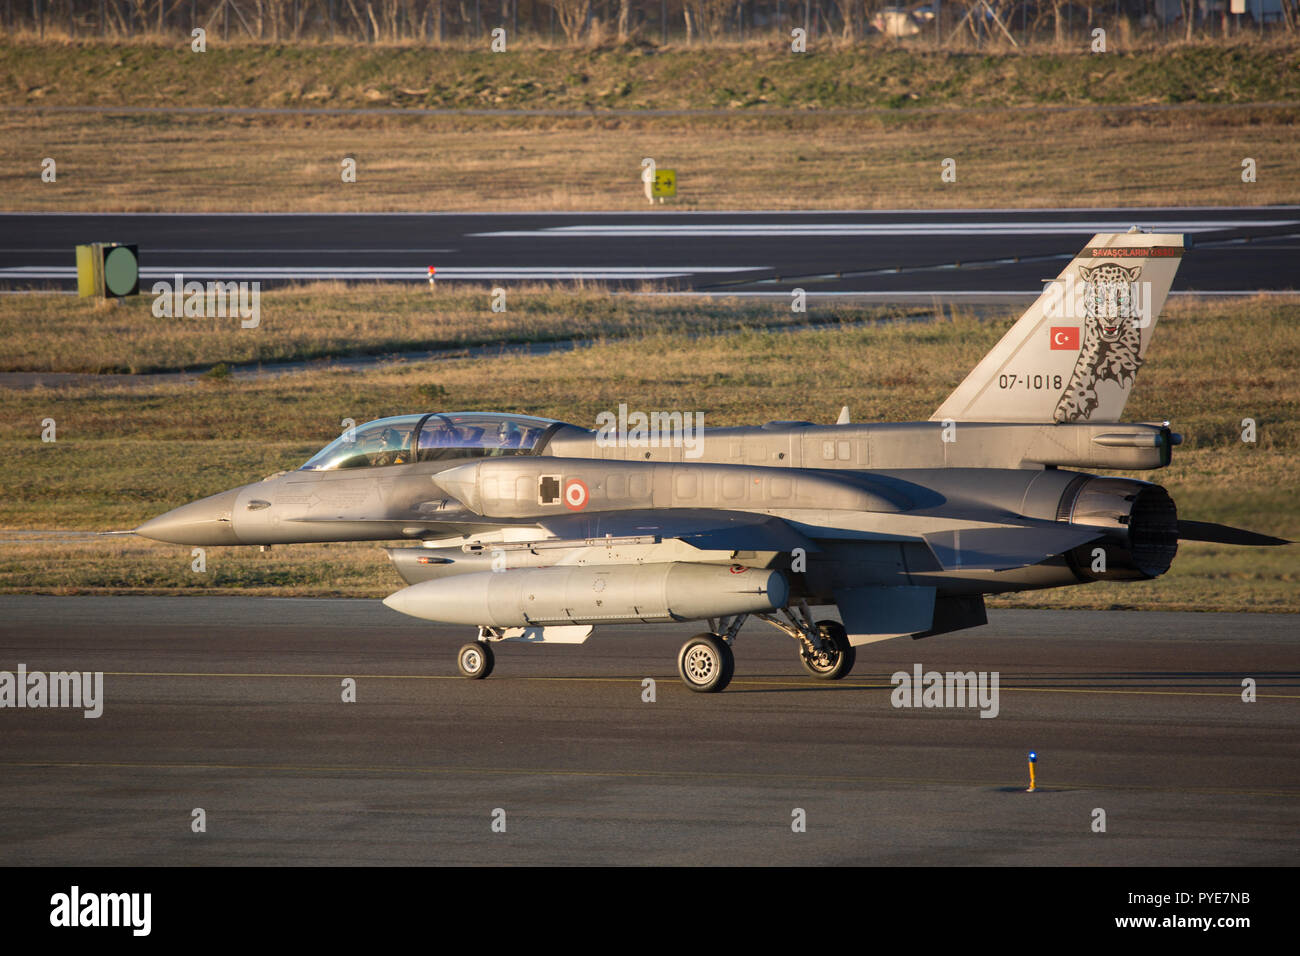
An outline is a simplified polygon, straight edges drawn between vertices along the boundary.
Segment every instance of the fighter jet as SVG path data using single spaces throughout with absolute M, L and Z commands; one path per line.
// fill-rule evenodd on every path
M 634 414 L 590 427 L 522 414 L 465 412 L 398 415 L 350 429 L 298 468 L 179 507 L 134 530 L 154 540 L 203 546 L 406 540 L 386 553 L 406 585 L 383 602 L 408 616 L 478 629 L 456 658 L 467 679 L 489 676 L 495 642 L 582 643 L 598 625 L 703 621 L 708 628 L 682 644 L 676 663 L 682 680 L 694 692 L 721 692 L 733 677 L 736 635 L 751 617 L 792 637 L 804 669 L 815 678 L 836 680 L 851 672 L 858 647 L 895 637 L 921 638 L 986 624 L 984 595 L 1113 580 L 1150 580 L 1168 571 L 1181 539 L 1268 546 L 1289 542 L 1236 529 L 1178 519 L 1175 503 L 1163 486 L 1134 478 L 1097 476 L 1092 470 L 1142 471 L 1166 467 L 1181 438 L 1164 422 L 1119 422 L 1185 248 L 1182 235 L 1130 233 L 1095 235 L 927 421 L 871 424 L 776 421 L 757 426 L 691 430 L 680 413 Z M 839 619 L 814 612 L 834 605 Z

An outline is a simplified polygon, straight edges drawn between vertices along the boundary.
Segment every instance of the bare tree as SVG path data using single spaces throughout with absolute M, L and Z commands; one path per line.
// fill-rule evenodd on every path
M 862 36 L 864 17 L 864 0 L 834 0 L 843 22 L 842 36 L 845 40 L 856 41 Z
M 1054 34 L 1054 44 L 1059 47 L 1064 45 L 1065 41 L 1065 23 L 1063 17 L 1063 13 L 1069 5 L 1069 0 L 1051 0 L 1053 14 Z
M 694 33 L 706 40 L 711 40 L 721 35 L 726 16 L 732 7 L 734 0 L 684 0 L 683 11 L 689 40 Z
M 592 6 L 591 0 L 546 0 L 547 5 L 554 9 L 557 20 L 568 41 L 573 44 L 580 39 L 586 27 L 587 20 Z

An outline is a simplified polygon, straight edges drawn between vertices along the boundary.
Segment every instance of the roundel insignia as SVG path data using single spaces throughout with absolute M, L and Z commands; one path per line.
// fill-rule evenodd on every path
M 573 479 L 566 484 L 564 495 L 564 502 L 568 510 L 579 511 L 585 508 L 589 500 L 589 491 L 587 486 L 581 479 Z

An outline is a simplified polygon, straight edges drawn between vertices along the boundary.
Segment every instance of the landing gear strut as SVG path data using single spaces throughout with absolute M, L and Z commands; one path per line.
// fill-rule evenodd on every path
M 801 662 L 808 673 L 822 680 L 838 680 L 849 674 L 855 662 L 856 650 L 849 642 L 843 625 L 833 620 L 824 620 L 813 623 L 811 612 L 806 603 L 801 601 L 798 606 L 798 614 L 788 608 L 780 610 L 781 618 L 774 614 L 761 614 L 757 616 L 800 642 L 799 651 Z

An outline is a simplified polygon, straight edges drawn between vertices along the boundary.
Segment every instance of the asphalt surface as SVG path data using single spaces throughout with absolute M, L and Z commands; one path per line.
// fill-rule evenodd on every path
M 1097 232 L 1142 228 L 1186 233 L 1193 246 L 1175 281 L 1174 290 L 1219 293 L 1293 289 L 1300 277 L 1300 206 L 1257 207 L 817 212 L 672 212 L 560 214 L 0 214 L 0 288 L 74 288 L 75 244 L 109 240 L 140 245 L 143 289 L 160 279 L 259 281 L 265 285 L 315 279 L 427 282 L 429 265 L 435 267 L 438 280 L 495 283 L 579 280 L 635 288 L 646 282 L 681 291 L 784 294 L 798 286 L 811 293 L 868 295 L 875 301 L 928 302 L 932 296 L 983 301 L 1011 294 L 1035 294 Z
M 462 628 L 430 628 L 369 601 L 232 598 L 107 598 L 0 596 L 0 670 L 104 670 L 104 711 L 97 720 L 73 710 L 0 709 L 0 863 L 9 864 L 657 864 L 897 864 L 1294 865 L 1300 845 L 1300 616 L 1117 612 L 993 612 L 987 628 L 913 642 L 892 641 L 861 649 L 851 678 L 829 685 L 802 675 L 790 640 L 756 621 L 740 633 L 735 681 L 723 695 L 693 695 L 674 676 L 675 651 L 695 626 L 607 628 L 581 647 L 498 646 L 496 672 L 481 683 L 454 677 L 453 652 L 468 636 Z M 888 675 L 919 663 L 926 669 L 999 671 L 999 714 L 986 720 L 974 709 L 895 709 Z M 1039 792 L 1026 794 L 1028 750 L 1037 750 Z M 1258 701 L 1240 700 L 1245 676 L 1258 681 Z M 356 679 L 356 703 L 341 701 L 342 681 Z M 206 812 L 206 833 L 191 832 L 193 809 Z M 646 677 L 657 680 L 655 703 L 641 700 Z M 792 832 L 795 809 L 806 814 L 806 832 Z M 1097 808 L 1105 811 L 1106 831 L 1092 832 Z M 491 828 L 497 810 L 504 811 L 505 833 Z

